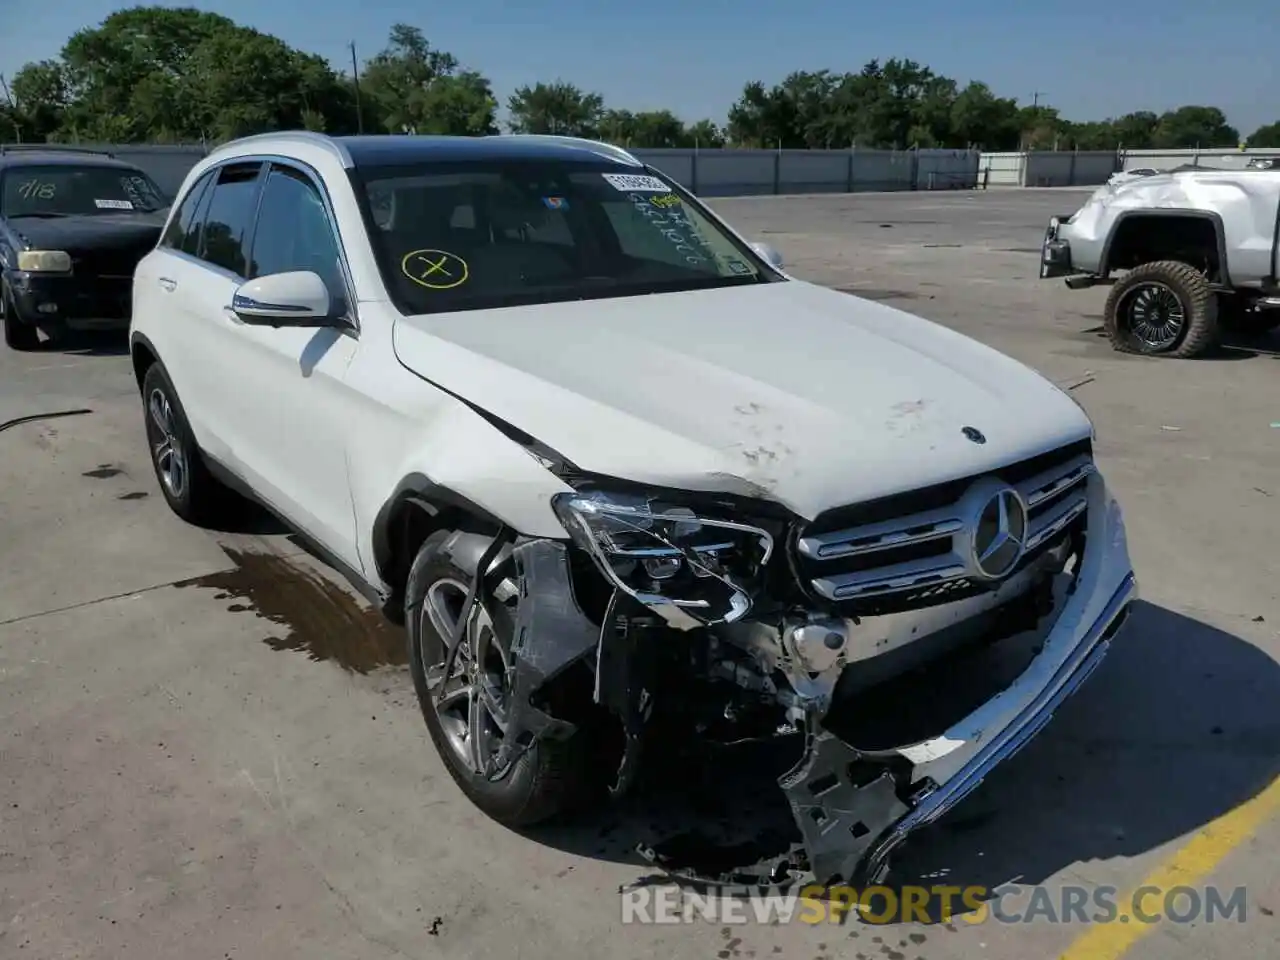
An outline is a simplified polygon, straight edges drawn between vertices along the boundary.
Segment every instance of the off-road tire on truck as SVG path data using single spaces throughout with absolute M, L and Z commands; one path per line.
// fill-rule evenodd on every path
M 1136 266 L 1112 286 L 1104 307 L 1104 327 L 1115 349 L 1121 352 L 1182 358 L 1198 357 L 1214 349 L 1219 344 L 1218 301 L 1206 277 L 1193 266 L 1177 261 L 1156 261 Z
M 35 350 L 39 347 L 39 335 L 36 327 L 22 322 L 18 317 L 8 287 L 0 283 L 0 315 L 3 319 L 5 345 L 14 351 L 27 352 Z
M 419 550 L 409 573 L 405 593 L 405 616 L 411 674 L 428 731 L 448 771 L 465 795 L 488 816 L 510 827 L 530 826 L 585 804 L 592 792 L 589 771 L 591 756 L 586 734 L 581 729 L 565 740 L 538 739 L 496 778 L 491 780 L 463 759 L 455 728 L 448 730 L 438 708 L 427 677 L 428 668 L 444 664 L 448 640 L 433 622 L 428 605 L 433 600 L 449 600 L 448 623 L 455 623 L 471 584 L 471 574 L 461 569 L 440 549 L 451 532 L 443 529 L 430 535 Z M 476 646 L 497 654 L 498 662 L 482 653 L 480 660 L 501 668 L 501 653 L 510 649 L 510 636 L 503 636 L 505 623 L 490 621 L 492 631 L 487 641 Z M 497 699 L 510 698 L 509 685 L 498 682 Z M 468 655 L 460 652 L 455 663 L 467 666 Z

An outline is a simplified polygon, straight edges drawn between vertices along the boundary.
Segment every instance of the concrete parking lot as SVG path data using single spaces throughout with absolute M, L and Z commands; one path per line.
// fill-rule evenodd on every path
M 147 458 L 138 399 L 124 343 L 107 338 L 27 355 L 0 352 L 0 420 L 59 411 L 92 411 L 19 425 L 0 433 L 0 957 L 369 958 L 415 957 L 818 958 L 941 960 L 964 957 L 1168 960 L 1280 955 L 1279 790 L 1280 764 L 1280 338 L 1232 344 L 1214 359 L 1180 362 L 1118 356 L 1099 333 L 1103 290 L 1074 292 L 1036 279 L 1037 249 L 1047 217 L 1076 208 L 1082 192 L 1026 191 L 717 200 L 714 205 L 745 233 L 776 245 L 796 275 L 919 313 L 1005 350 L 1069 389 L 1097 421 L 1099 460 L 1124 507 L 1144 601 L 1109 660 L 1044 733 L 942 823 L 919 836 L 897 862 L 892 882 L 1134 889 L 1138 885 L 1246 888 L 1244 920 L 1096 927 L 1038 922 L 640 926 L 622 926 L 618 889 L 648 872 L 630 851 L 654 830 L 660 801 L 716 817 L 750 798 L 658 795 L 580 825 L 518 835 L 489 822 L 462 798 L 431 749 L 403 663 L 402 640 L 270 521 L 250 515 L 241 529 L 212 535 L 183 525 L 163 505 Z

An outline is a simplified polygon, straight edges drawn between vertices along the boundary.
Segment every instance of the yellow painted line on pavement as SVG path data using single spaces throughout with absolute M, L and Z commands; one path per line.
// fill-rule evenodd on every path
M 1060 956 L 1059 960 L 1118 960 L 1139 940 L 1154 929 L 1158 924 L 1140 922 L 1133 912 L 1134 892 L 1144 887 L 1157 888 L 1164 891 L 1179 885 L 1191 885 L 1206 878 L 1230 852 L 1250 838 L 1280 807 L 1280 778 L 1256 796 L 1206 825 L 1117 903 L 1117 916 L 1111 922 L 1093 927 L 1083 934 Z

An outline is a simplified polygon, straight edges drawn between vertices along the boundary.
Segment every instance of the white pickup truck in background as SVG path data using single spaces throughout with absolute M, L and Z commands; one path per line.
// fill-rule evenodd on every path
M 1224 332 L 1263 333 L 1280 324 L 1280 170 L 1258 168 L 1243 170 L 1184 170 L 1151 175 L 1100 187 L 1077 212 L 1050 220 L 1041 251 L 1040 278 L 1064 277 L 1073 290 L 1104 283 L 1113 284 L 1104 309 L 1104 325 L 1114 346 L 1119 351 L 1186 358 L 1204 355 L 1217 347 Z

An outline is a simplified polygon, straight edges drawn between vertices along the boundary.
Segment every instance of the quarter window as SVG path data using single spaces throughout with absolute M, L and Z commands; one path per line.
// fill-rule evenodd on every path
M 205 261 L 242 277 L 247 274 L 248 262 L 245 248 L 250 239 L 250 232 L 260 181 L 261 163 L 230 165 L 221 169 L 214 185 L 201 231 L 198 256 Z
M 249 278 L 281 272 L 308 271 L 318 274 L 324 281 L 335 300 L 345 302 L 345 282 L 341 267 L 339 246 L 320 194 L 308 177 L 294 168 L 273 164 L 264 185 L 254 235 Z
M 200 202 L 215 173 L 209 172 L 200 178 L 186 195 L 160 241 L 160 246 L 194 253 L 196 248 L 197 224 L 196 214 L 200 206 Z

